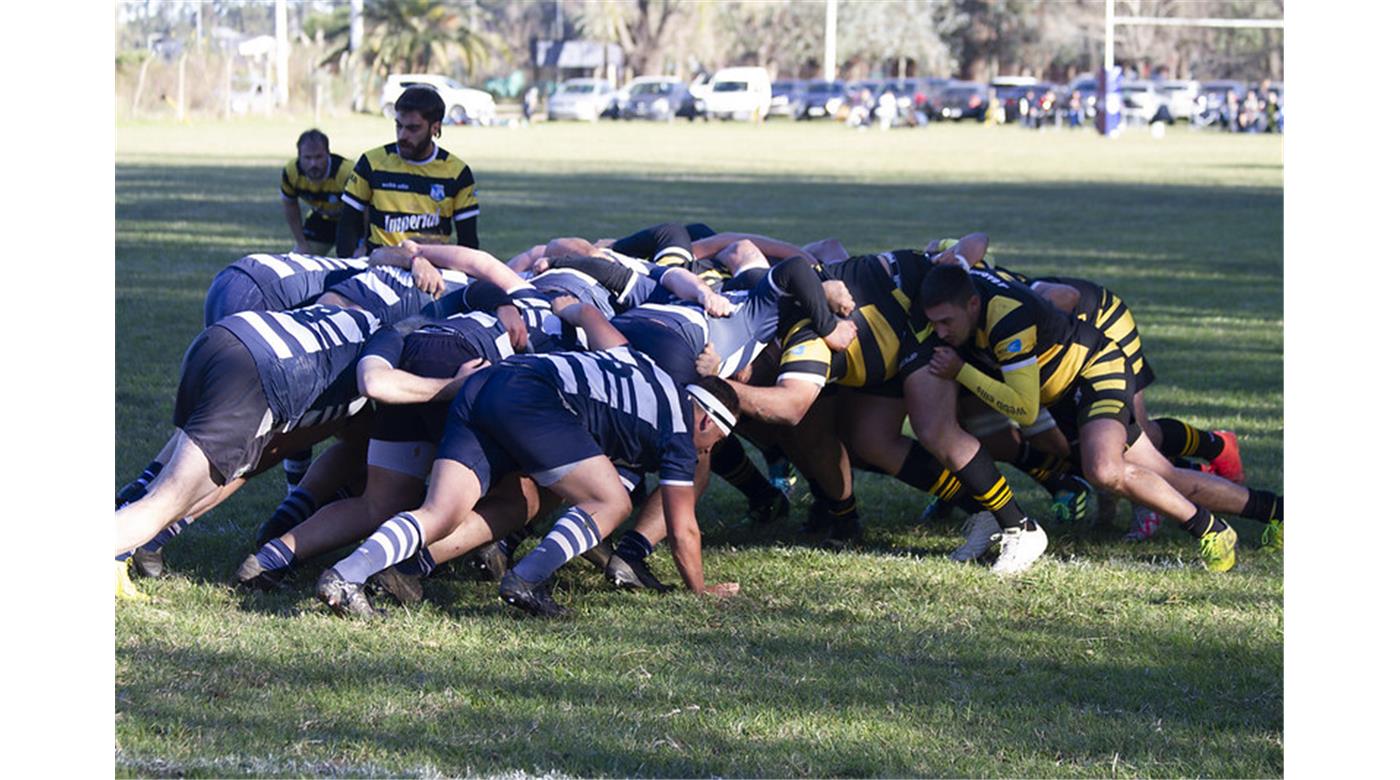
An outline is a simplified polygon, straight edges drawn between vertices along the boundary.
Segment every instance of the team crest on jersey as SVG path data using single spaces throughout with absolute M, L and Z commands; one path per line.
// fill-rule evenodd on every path
M 1006 352 L 1013 354 L 1021 352 L 1023 347 L 1022 343 L 1020 339 L 1015 339 L 1006 346 Z
M 440 184 L 433 184 L 430 188 L 430 197 L 434 200 L 441 200 L 445 199 L 446 195 L 444 186 Z

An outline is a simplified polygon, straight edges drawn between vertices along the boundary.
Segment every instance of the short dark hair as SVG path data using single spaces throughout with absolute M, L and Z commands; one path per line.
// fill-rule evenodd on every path
M 937 265 L 928 270 L 920 286 L 920 307 L 926 309 L 946 303 L 965 304 L 976 294 L 976 289 L 968 272 L 959 265 Z
M 305 144 L 309 142 L 316 142 L 322 145 L 329 152 L 329 140 L 327 135 L 318 129 L 313 128 L 305 131 L 299 135 L 296 144 L 298 151 Z
M 445 113 L 445 105 L 443 100 L 435 89 L 425 86 L 411 86 L 406 89 L 394 103 L 395 112 L 415 112 L 419 114 L 430 124 L 443 121 Z

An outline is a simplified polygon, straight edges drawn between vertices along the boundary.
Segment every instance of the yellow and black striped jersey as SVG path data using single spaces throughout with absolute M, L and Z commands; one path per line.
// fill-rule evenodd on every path
M 1041 405 L 1047 406 L 1060 399 L 1076 381 L 1087 360 L 1099 351 L 1108 339 L 1088 323 L 1073 319 L 1059 311 L 1024 285 L 987 270 L 974 268 L 969 274 L 982 301 L 980 320 L 967 347 L 988 357 L 1005 373 L 1016 370 L 1032 360 L 1039 368 Z
M 810 320 L 800 320 L 787 331 L 783 340 L 778 379 L 795 378 L 823 385 L 829 383 L 859 388 L 876 387 L 896 377 L 902 352 L 916 348 L 919 340 L 915 328 L 927 328 L 920 313 L 911 318 L 911 310 L 924 274 L 931 265 L 927 255 L 917 250 L 900 250 L 877 255 L 859 256 L 818 268 L 824 280 L 840 280 L 846 285 L 855 303 L 855 309 L 850 318 L 857 328 L 857 337 L 844 352 L 833 352 L 811 327 Z
M 351 174 L 351 167 L 347 159 L 337 154 L 330 154 L 327 175 L 319 180 L 310 179 L 302 171 L 298 161 L 295 157 L 282 168 L 280 189 L 283 199 L 290 201 L 303 200 L 317 214 L 333 222 L 337 219 L 342 206 L 340 197 Z
M 1079 300 L 1071 316 L 1090 325 L 1118 344 L 1136 381 L 1136 388 L 1141 391 L 1155 380 L 1155 375 L 1143 354 L 1143 347 L 1133 314 L 1123 300 L 1112 291 L 1089 280 L 1067 277 L 1042 277 L 1033 281 L 1071 286 L 1079 292 Z
M 399 156 L 396 142 L 367 151 L 359 158 L 341 196 L 344 204 L 367 214 L 369 226 L 368 247 L 397 245 L 406 239 L 427 243 L 447 243 L 455 225 L 460 233 L 466 220 L 475 220 L 480 213 L 472 172 L 465 162 L 438 147 L 426 162 L 412 162 Z

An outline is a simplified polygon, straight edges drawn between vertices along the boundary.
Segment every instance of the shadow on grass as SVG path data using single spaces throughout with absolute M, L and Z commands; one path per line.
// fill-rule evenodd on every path
M 500 620 L 497 609 L 465 610 L 491 626 L 557 642 L 573 638 L 603 651 L 571 673 L 511 649 L 505 663 L 419 648 L 392 653 L 364 651 L 353 630 L 327 634 L 322 652 L 290 659 L 267 654 L 135 642 L 119 651 L 134 661 L 146 657 L 175 673 L 120 686 L 117 706 L 144 729 L 172 723 L 199 736 L 204 754 L 391 757 L 406 767 L 426 762 L 448 773 L 557 769 L 580 775 L 928 775 L 1012 771 L 1018 760 L 1119 760 L 1152 766 L 1166 750 L 1206 775 L 1251 773 L 1222 754 L 1216 767 L 1190 760 L 1210 755 L 1212 743 L 1257 739 L 1262 731 L 1281 731 L 1280 658 L 1261 659 L 1248 644 L 1217 637 L 1172 637 L 1141 655 L 1097 657 L 1082 651 L 1103 626 L 1071 621 L 1031 626 L 1036 638 L 1023 655 L 988 653 L 1005 635 L 977 639 L 960 630 L 865 623 L 853 634 L 840 616 L 815 617 L 807 610 L 762 607 L 763 630 L 736 636 L 728 622 L 566 626 Z M 958 745 L 992 748 L 1001 759 L 989 765 L 960 762 Z M 640 668 L 621 651 L 635 646 L 655 649 Z M 934 719 L 940 724 L 936 737 L 923 730 Z

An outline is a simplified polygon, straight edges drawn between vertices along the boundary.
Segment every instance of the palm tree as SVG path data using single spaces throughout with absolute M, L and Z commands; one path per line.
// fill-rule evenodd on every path
M 501 48 L 493 34 L 473 30 L 467 6 L 462 3 L 439 0 L 366 0 L 363 13 L 364 35 L 362 48 L 358 55 L 360 62 L 381 79 L 395 72 L 451 72 L 458 63 L 469 74 Z M 328 30 L 328 36 L 335 47 L 321 64 L 345 67 L 350 56 L 349 16 Z

